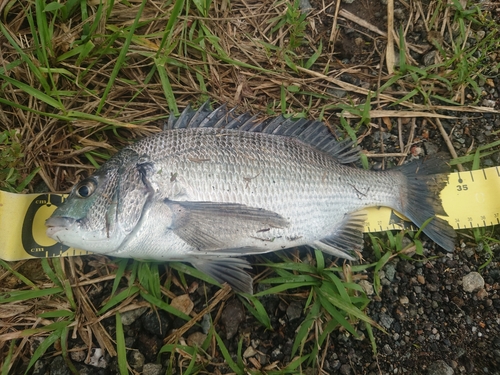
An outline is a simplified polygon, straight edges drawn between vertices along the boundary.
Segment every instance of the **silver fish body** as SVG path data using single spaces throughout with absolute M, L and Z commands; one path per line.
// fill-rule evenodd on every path
M 222 282 L 229 282 L 236 290 L 252 293 L 252 280 L 244 270 L 249 264 L 238 256 L 270 252 L 296 246 L 309 245 L 340 257 L 354 259 L 353 252 L 361 249 L 364 218 L 363 207 L 388 206 L 407 216 L 419 226 L 433 216 L 423 231 L 437 243 L 451 252 L 454 245 L 454 230 L 435 214 L 445 215 L 438 195 L 446 182 L 446 175 L 437 175 L 447 169 L 441 157 L 409 164 L 397 169 L 380 172 L 369 171 L 345 165 L 357 160 L 357 152 L 349 142 L 337 142 L 323 124 L 306 120 L 292 121 L 280 117 L 263 124 L 246 115 L 235 117 L 223 107 L 211 112 L 204 106 L 198 111 L 186 110 L 177 121 L 171 121 L 167 130 L 125 147 L 90 177 L 76 185 L 68 199 L 47 221 L 47 235 L 64 244 L 102 254 L 143 259 L 188 261 L 197 268 Z

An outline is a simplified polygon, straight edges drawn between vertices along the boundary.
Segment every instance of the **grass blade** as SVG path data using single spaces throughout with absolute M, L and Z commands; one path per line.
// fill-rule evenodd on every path
M 117 353 L 118 365 L 119 371 L 121 375 L 127 375 L 129 374 L 127 366 L 126 353 L 126 349 L 124 333 L 123 327 L 121 319 L 121 314 L 117 311 L 115 320 L 116 322 L 116 337 Z
M 109 78 L 108 83 L 102 95 L 100 102 L 96 111 L 97 114 L 99 114 L 107 101 L 109 93 L 117 77 L 119 72 L 124 64 L 130 45 L 136 29 L 137 28 L 145 6 L 148 0 L 142 0 L 133 23 L 130 28 L 127 34 L 119 55 L 115 65 Z

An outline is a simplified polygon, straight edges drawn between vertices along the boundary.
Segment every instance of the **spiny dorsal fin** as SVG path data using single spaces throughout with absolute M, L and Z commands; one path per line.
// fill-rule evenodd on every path
M 256 116 L 253 116 L 248 113 L 236 115 L 234 109 L 230 110 L 224 105 L 214 110 L 210 110 L 210 104 L 207 100 L 196 112 L 189 105 L 177 119 L 171 114 L 168 121 L 164 126 L 164 130 L 191 128 L 218 128 L 231 129 L 292 137 L 332 156 L 339 162 L 343 164 L 353 163 L 359 161 L 359 149 L 354 146 L 354 142 L 348 139 L 339 142 L 324 123 L 314 120 L 285 118 L 284 116 L 280 116 L 269 119 L 262 122 L 257 120 Z

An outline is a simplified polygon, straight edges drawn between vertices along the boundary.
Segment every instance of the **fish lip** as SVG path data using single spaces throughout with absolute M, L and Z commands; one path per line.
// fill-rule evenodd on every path
M 69 217 L 65 217 L 61 216 L 62 217 L 51 217 L 45 221 L 45 226 L 47 227 L 46 232 L 49 237 L 53 237 L 56 233 L 62 230 L 66 230 L 77 222 L 77 220 L 73 218 Z

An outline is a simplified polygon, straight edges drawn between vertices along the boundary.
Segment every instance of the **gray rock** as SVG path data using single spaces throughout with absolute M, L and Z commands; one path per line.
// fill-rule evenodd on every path
M 428 368 L 428 375 L 452 375 L 455 373 L 454 372 L 453 368 L 449 366 L 446 362 L 442 360 L 439 360 L 435 362 Z
M 46 361 L 41 360 L 37 360 L 34 365 L 33 368 L 33 375 L 43 375 L 46 373 L 46 369 L 47 365 Z
M 389 329 L 394 321 L 394 318 L 393 318 L 388 315 L 383 313 L 384 314 L 380 314 L 380 318 L 379 320 L 381 325 L 386 328 Z
M 69 352 L 71 360 L 77 362 L 83 362 L 85 359 L 87 355 L 86 350 L 82 348 L 80 349 L 82 350 L 75 350 L 80 348 L 77 346 L 76 345 L 70 353 Z
M 439 52 L 435 50 L 433 50 L 426 54 L 425 54 L 423 58 L 423 62 L 425 66 L 429 66 L 434 64 L 438 62 L 439 56 Z
M 292 302 L 291 302 L 286 311 L 287 316 L 290 322 L 291 321 L 292 321 L 300 318 L 302 313 L 302 305 L 298 302 L 294 301 Z
M 97 348 L 93 349 L 92 354 L 89 359 L 85 361 L 85 363 L 95 367 L 104 368 L 108 367 L 108 362 L 103 352 L 100 348 Z
M 190 346 L 201 347 L 203 343 L 207 337 L 207 335 L 201 332 L 195 332 L 191 334 L 190 334 L 187 339 L 187 344 Z
M 121 314 L 121 320 L 122 324 L 126 326 L 130 325 L 142 315 L 147 309 L 147 307 L 143 307 L 136 309 L 128 311 L 127 311 Z
M 383 348 L 384 353 L 387 355 L 391 355 L 393 352 L 392 348 L 387 344 L 385 344 Z
M 254 356 L 258 353 L 257 352 L 252 346 L 248 346 L 246 350 L 245 350 L 242 357 L 246 359 Z
M 390 263 L 385 267 L 385 278 L 392 282 L 396 273 L 396 270 L 394 265 Z
M 367 280 L 360 280 L 358 284 L 362 287 L 365 292 L 367 296 L 372 296 L 374 293 L 374 288 L 372 283 L 371 283 Z
M 487 99 L 483 99 L 482 103 L 481 104 L 486 107 L 489 107 L 494 108 L 496 104 L 496 101 L 494 100 Z
M 226 339 L 231 339 L 237 332 L 240 324 L 244 321 L 245 317 L 245 312 L 242 305 L 237 299 L 233 299 L 227 303 L 221 316 L 221 323 L 224 325 L 226 333 Z
M 350 375 L 351 373 L 351 369 L 350 365 L 347 364 L 343 364 L 340 368 L 340 374 L 345 375 Z
M 163 372 L 162 365 L 160 364 L 148 363 L 144 365 L 142 375 L 161 375 Z
M 311 12 L 314 9 L 309 1 L 310 0 L 299 0 L 299 7 L 302 14 Z
M 330 88 L 326 90 L 328 91 L 327 92 L 332 95 L 338 98 L 342 98 L 346 96 L 347 92 L 347 91 L 342 89 L 336 88 Z
M 208 313 L 204 315 L 201 322 L 201 327 L 204 334 L 208 334 L 209 331 L 211 326 L 211 317 Z
M 464 291 L 469 293 L 484 287 L 485 282 L 484 281 L 483 277 L 477 272 L 470 272 L 470 273 L 463 277 L 462 282 Z
M 145 356 L 137 350 L 134 350 L 130 353 L 128 362 L 131 367 L 135 370 L 142 373 L 145 362 Z
M 170 326 L 170 321 L 166 312 L 161 310 L 154 312 L 156 311 L 151 311 L 141 316 L 141 323 L 144 329 L 149 333 L 155 335 L 159 337 L 165 337 L 167 333 Z
M 95 375 L 96 373 L 95 369 L 91 368 L 88 366 L 83 365 L 79 364 L 75 364 L 77 365 L 75 366 L 78 372 L 78 375 Z
M 406 11 L 401 8 L 395 8 L 393 12 L 394 13 L 394 17 L 399 20 L 403 20 L 407 18 L 407 16 Z
M 62 356 L 56 356 L 52 361 L 49 368 L 49 374 L 52 375 L 72 375 L 71 371 L 70 370 L 67 366 Z

